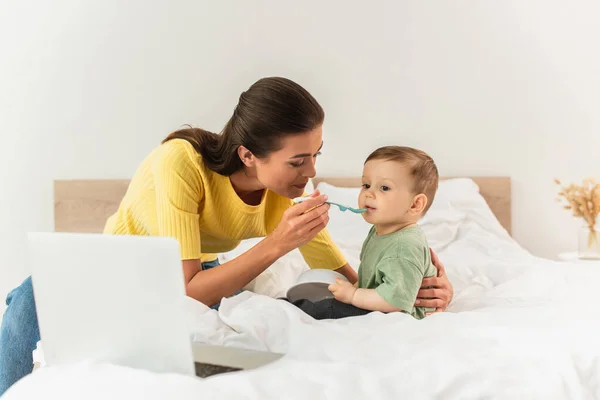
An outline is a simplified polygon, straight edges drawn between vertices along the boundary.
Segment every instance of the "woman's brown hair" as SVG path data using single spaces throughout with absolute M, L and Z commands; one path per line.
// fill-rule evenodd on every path
M 262 78 L 240 95 L 239 101 L 231 117 L 219 135 L 202 129 L 189 127 L 171 133 L 162 143 L 175 139 L 183 139 L 189 141 L 200 155 L 208 168 L 222 175 L 229 176 L 243 168 L 243 164 L 238 155 L 238 147 L 244 146 L 259 158 L 267 157 L 271 152 L 280 150 L 282 136 L 308 132 L 320 126 L 324 120 L 324 111 L 312 95 L 302 87 L 289 79 L 277 77 Z

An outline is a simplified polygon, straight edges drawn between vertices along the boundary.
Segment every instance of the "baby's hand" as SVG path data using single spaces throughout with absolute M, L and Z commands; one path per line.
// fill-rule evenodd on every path
M 328 289 L 330 290 L 337 300 L 348 304 L 352 304 L 352 301 L 357 288 L 349 282 L 336 277 L 336 283 L 329 285 Z

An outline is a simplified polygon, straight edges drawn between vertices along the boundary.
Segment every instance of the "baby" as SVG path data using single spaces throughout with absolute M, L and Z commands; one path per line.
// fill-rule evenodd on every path
M 361 261 L 358 272 L 359 279 L 356 286 L 339 278 L 329 289 L 338 301 L 358 309 L 348 311 L 350 315 L 360 315 L 369 311 L 393 312 L 400 311 L 407 313 L 418 319 L 424 318 L 425 314 L 435 310 L 413 306 L 423 278 L 436 275 L 437 271 L 432 262 L 428 244 L 423 232 L 417 224 L 431 206 L 437 189 L 439 176 L 437 168 L 431 157 L 422 151 L 407 147 L 390 146 L 377 149 L 366 160 L 363 171 L 362 188 L 359 197 L 359 207 L 368 209 L 363 215 L 365 220 L 373 225 L 363 244 L 360 256 Z

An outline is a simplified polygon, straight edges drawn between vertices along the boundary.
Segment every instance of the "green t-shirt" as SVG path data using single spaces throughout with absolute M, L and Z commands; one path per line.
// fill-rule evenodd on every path
M 360 256 L 361 261 L 358 272 L 359 279 L 358 284 L 359 288 L 376 289 L 378 293 L 385 301 L 418 319 L 424 318 L 426 312 L 434 311 L 434 309 L 413 306 L 424 277 L 436 276 L 437 271 L 431 260 L 430 250 L 425 236 L 418 224 L 386 235 L 377 235 L 373 226 L 363 244 Z

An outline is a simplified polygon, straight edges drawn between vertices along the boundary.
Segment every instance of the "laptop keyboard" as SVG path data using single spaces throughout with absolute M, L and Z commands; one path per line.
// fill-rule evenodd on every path
M 205 378 L 206 377 L 223 373 L 239 371 L 242 369 L 240 368 L 230 367 L 212 364 L 206 363 L 195 363 L 196 376 Z

